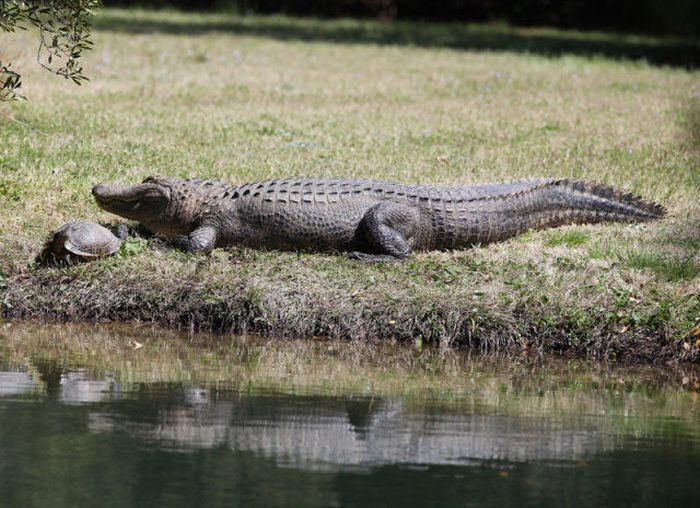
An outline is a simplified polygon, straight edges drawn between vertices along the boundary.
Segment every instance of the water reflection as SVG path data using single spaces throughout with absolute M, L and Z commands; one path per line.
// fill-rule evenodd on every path
M 467 498 L 473 506 L 559 506 L 565 499 L 570 506 L 692 504 L 700 494 L 693 477 L 700 468 L 700 402 L 697 395 L 661 378 L 623 370 L 601 371 L 578 363 L 495 363 L 433 352 L 308 342 L 272 343 L 250 342 L 194 344 L 183 340 L 138 338 L 143 347 L 135 351 L 120 334 L 73 333 L 59 337 L 29 333 L 0 337 L 0 496 L 3 506 L 85 506 L 100 500 L 100 505 L 237 506 L 426 505 L 426 496 L 437 505 L 462 505 Z
M 87 370 L 76 370 L 67 372 L 60 375 L 60 393 L 59 397 L 62 402 L 69 403 L 92 403 L 111 400 L 118 400 L 120 395 L 120 384 L 109 376 L 104 379 L 93 379 Z
M 37 384 L 30 373 L 8 365 L 0 366 L 0 397 L 16 395 L 34 391 L 37 387 Z
M 599 452 L 614 449 L 617 438 L 609 430 L 588 418 L 572 421 L 554 419 L 468 414 L 442 415 L 408 409 L 399 399 L 351 400 L 316 397 L 288 397 L 270 394 L 263 396 L 241 396 L 234 400 L 200 401 L 159 408 L 155 414 L 144 418 L 136 406 L 116 407 L 90 413 L 89 428 L 92 432 L 127 432 L 165 448 L 183 450 L 224 447 L 236 451 L 248 451 L 276 461 L 280 465 L 304 469 L 365 468 L 390 464 L 461 465 L 495 461 L 519 462 L 532 461 L 575 461 Z
M 125 403 L 120 403 L 123 388 L 110 374 L 98 380 L 86 369 L 60 372 L 56 400 L 66 404 L 92 404 L 87 421 L 87 430 L 94 433 L 127 433 L 164 449 L 181 451 L 216 448 L 252 452 L 285 466 L 313 470 L 329 470 L 341 468 L 365 468 L 390 464 L 462 465 L 491 461 L 523 462 L 530 461 L 575 461 L 600 452 L 614 449 L 618 439 L 603 423 L 588 415 L 570 419 L 478 414 L 468 411 L 443 414 L 408 406 L 399 398 L 293 396 L 271 393 L 243 395 L 199 386 L 166 385 L 134 386 L 127 390 Z M 28 372 L 5 370 L 0 373 L 0 394 L 18 394 L 35 391 L 40 384 Z M 52 376 L 46 376 L 43 391 L 49 393 Z

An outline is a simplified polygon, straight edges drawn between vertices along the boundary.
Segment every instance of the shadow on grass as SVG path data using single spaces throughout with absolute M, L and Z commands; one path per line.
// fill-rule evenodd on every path
M 683 125 L 685 128 L 689 143 L 692 150 L 693 148 L 700 161 L 700 87 L 694 93 L 685 110 L 681 115 Z
M 285 40 L 388 45 L 408 45 L 422 47 L 438 47 L 468 50 L 504 51 L 539 54 L 554 57 L 564 55 L 601 56 L 609 58 L 646 61 L 650 64 L 694 68 L 700 64 L 700 42 L 694 40 L 672 39 L 626 36 L 617 34 L 570 32 L 551 29 L 522 29 L 493 25 L 405 22 L 385 23 L 376 21 L 322 20 L 284 17 L 192 16 L 180 14 L 152 12 L 131 14 L 126 11 L 108 11 L 103 12 L 94 22 L 98 30 L 134 33 L 200 34 L 212 32 L 227 32 Z

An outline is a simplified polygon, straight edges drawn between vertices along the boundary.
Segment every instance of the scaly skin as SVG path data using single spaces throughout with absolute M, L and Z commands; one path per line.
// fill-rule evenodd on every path
M 143 183 L 130 186 L 99 184 L 92 189 L 99 207 L 126 218 L 139 221 L 149 230 L 170 239 L 178 246 L 188 251 L 209 252 L 214 248 L 235 245 L 284 249 L 348 251 L 351 257 L 367 261 L 387 261 L 405 258 L 414 250 L 449 249 L 500 241 L 532 229 L 541 229 L 563 225 L 613 221 L 637 222 L 661 218 L 666 211 L 660 206 L 603 185 L 564 178 L 469 186 L 414 186 L 367 180 L 294 178 L 257 182 L 234 187 L 218 181 L 149 177 Z

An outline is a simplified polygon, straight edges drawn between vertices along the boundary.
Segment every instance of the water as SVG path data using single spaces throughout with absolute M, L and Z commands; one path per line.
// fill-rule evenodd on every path
M 243 338 L 183 336 L 151 329 L 5 325 L 0 332 L 0 506 L 629 506 L 694 506 L 700 498 L 700 404 L 694 372 L 602 367 L 591 363 L 524 358 L 508 359 L 470 357 L 464 353 L 315 341 L 270 341 Z

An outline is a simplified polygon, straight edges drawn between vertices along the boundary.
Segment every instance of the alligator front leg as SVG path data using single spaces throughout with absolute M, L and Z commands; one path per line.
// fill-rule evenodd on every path
M 418 210 L 414 207 L 388 202 L 384 202 L 375 205 L 367 211 L 359 225 L 359 232 L 365 239 L 369 247 L 369 252 L 354 251 L 349 253 L 348 258 L 368 262 L 378 262 L 397 261 L 408 257 L 411 252 L 410 240 L 416 233 L 419 226 L 420 215 Z
M 176 247 L 187 252 L 200 253 L 208 253 L 212 251 L 216 245 L 217 229 L 212 226 L 203 226 L 194 230 L 188 235 L 180 235 L 174 238 L 172 242 Z

